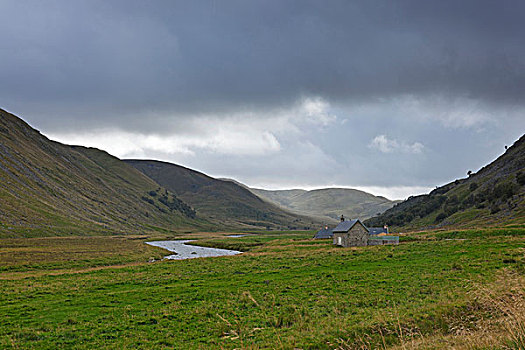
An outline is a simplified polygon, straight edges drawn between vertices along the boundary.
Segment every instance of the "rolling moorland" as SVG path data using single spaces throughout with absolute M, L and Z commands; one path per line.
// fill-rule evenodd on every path
M 375 196 L 369 193 L 354 189 L 336 188 L 317 189 L 308 191 L 299 189 L 289 190 L 267 190 L 251 188 L 249 189 L 262 198 L 279 205 L 296 213 L 322 218 L 328 222 L 332 222 L 337 221 L 342 214 L 349 218 L 359 218 L 362 220 L 367 219 L 390 208 L 400 201 L 392 201 L 380 196 Z
M 198 201 L 197 193 L 186 197 L 198 206 L 197 210 L 179 198 L 174 192 L 162 186 L 130 165 L 98 149 L 65 145 L 49 140 L 16 116 L 0 109 L 0 197 L 1 201 L 0 220 L 0 237 L 26 237 L 64 235 L 123 234 L 182 231 L 253 228 L 305 228 L 314 225 L 315 221 L 286 212 L 279 208 L 263 202 L 240 187 L 232 189 L 230 185 L 218 186 L 220 194 L 212 190 L 208 198 L 211 204 L 207 206 Z M 206 209 L 211 206 L 222 209 L 227 200 L 232 208 L 227 212 L 231 219 L 218 222 Z M 199 177 L 193 172 L 190 179 L 197 181 Z M 167 183 L 177 190 L 172 181 Z M 181 177 L 180 182 L 186 184 Z
M 199 173 L 162 162 L 162 185 L 129 164 L 98 150 L 67 146 L 49 140 L 17 118 L 3 111 L 0 120 L 0 204 L 0 348 L 26 348 L 249 349 L 492 349 L 525 349 L 525 214 L 523 210 L 523 137 L 494 162 L 468 177 L 436 189 L 428 195 L 411 198 L 366 223 L 387 221 L 411 232 L 400 235 L 400 245 L 336 248 L 330 240 L 312 240 L 315 231 L 265 231 L 245 228 L 246 237 L 228 237 L 231 232 L 209 232 L 219 227 L 215 220 L 236 210 L 235 199 L 242 194 L 246 207 L 264 212 L 269 204 L 250 194 Z M 170 239 L 194 239 L 196 245 L 239 250 L 244 253 L 235 256 L 184 260 L 161 260 L 168 252 L 143 242 Z M 222 214 L 198 199 L 204 191 L 214 191 L 223 204 Z M 271 206 L 277 214 L 257 220 L 250 228 L 266 220 L 278 226 L 280 218 L 303 219 Z M 251 217 L 249 211 L 231 224 L 236 225 Z M 172 178 L 182 171 L 180 189 Z M 192 182 L 196 182 L 194 203 L 190 190 Z M 138 162 L 142 166 L 159 162 Z
M 475 173 L 469 173 L 468 178 L 458 179 L 444 186 L 438 187 L 427 195 L 413 196 L 379 215 L 364 222 L 371 226 L 381 226 L 386 223 L 395 227 L 407 230 L 429 229 L 445 227 L 467 227 L 521 224 L 525 223 L 525 134 L 507 149 L 505 153 L 491 163 Z
M 300 229 L 320 226 L 319 223 L 304 215 L 293 214 L 273 204 L 263 200 L 245 188 L 233 182 L 216 179 L 199 172 L 177 165 L 165 162 L 145 160 L 123 160 L 128 164 L 134 167 L 159 184 L 175 194 L 184 201 L 196 209 L 200 216 L 215 224 L 219 228 L 225 229 L 234 227 L 247 229 L 257 227 L 265 229 Z

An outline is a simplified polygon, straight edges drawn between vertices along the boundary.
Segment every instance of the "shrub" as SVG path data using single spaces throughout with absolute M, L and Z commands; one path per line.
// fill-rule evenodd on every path
M 475 199 L 473 195 L 471 194 L 463 200 L 463 203 L 464 207 L 468 207 L 474 204 L 475 203 Z
M 520 170 L 516 175 L 516 179 L 519 185 L 521 186 L 525 185 L 525 173 L 522 173 Z
M 477 189 L 478 188 L 478 184 L 474 182 L 475 183 L 471 183 L 469 188 L 471 192 L 472 191 L 473 191 Z
M 449 216 L 457 212 L 459 209 L 458 205 L 446 205 L 444 208 L 444 213 L 448 216 Z
M 455 195 L 450 196 L 446 201 L 446 204 L 452 204 L 450 205 L 457 204 L 459 203 L 458 197 Z
M 440 212 L 442 213 L 438 214 L 435 220 L 435 222 L 440 222 L 446 218 L 447 216 L 444 212 Z
M 503 183 L 499 184 L 494 188 L 492 197 L 494 200 L 500 198 L 504 200 L 513 196 L 517 191 L 517 187 L 514 183 L 508 182 Z
M 143 196 L 142 195 L 141 199 L 149 203 L 150 204 L 154 204 L 154 201 L 150 198 Z
M 186 216 L 191 218 L 195 218 L 196 214 L 195 210 L 182 201 L 180 199 L 173 195 L 171 201 L 169 198 L 166 192 L 162 197 L 159 198 L 159 201 L 167 207 L 172 211 L 175 210 L 180 212 Z

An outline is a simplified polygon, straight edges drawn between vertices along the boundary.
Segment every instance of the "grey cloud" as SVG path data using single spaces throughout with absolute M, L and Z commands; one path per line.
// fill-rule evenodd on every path
M 253 132 L 274 137 L 280 146 L 278 154 L 251 157 L 218 155 L 205 150 L 191 150 L 195 155 L 176 156 L 154 150 L 143 151 L 143 156 L 179 161 L 216 175 L 238 175 L 251 181 L 277 181 L 285 177 L 304 184 L 328 183 L 369 186 L 408 185 L 424 186 L 463 175 L 465 169 L 480 166 L 497 154 L 496 149 L 518 137 L 525 126 L 525 41 L 525 2 L 516 0 L 498 2 L 485 0 L 443 1 L 171 1 L 48 1 L 8 0 L 0 2 L 0 82 L 1 106 L 22 116 L 34 126 L 54 135 L 114 130 L 134 134 L 192 138 L 203 137 L 235 117 L 255 125 Z M 291 130 L 259 124 L 275 115 L 297 112 L 297 104 L 307 98 L 323 100 L 328 107 L 324 126 L 314 125 L 305 120 L 290 122 Z M 367 147 L 378 134 L 407 147 L 419 141 L 424 151 L 383 154 Z M 388 167 L 388 176 L 376 170 Z
M 519 1 L 451 1 L 429 2 L 412 1 L 390 2 L 241 1 L 150 2 L 132 1 L 54 1 L 45 3 L 34 1 L 6 1 L 0 9 L 6 15 L 1 28 L 3 62 L 0 66 L 0 76 L 6 83 L 0 89 L 4 101 L 23 95 L 35 103 L 29 114 L 43 125 L 54 124 L 50 121 L 40 121 L 36 106 L 54 112 L 58 105 L 66 106 L 82 120 L 88 117 L 98 122 L 111 124 L 133 114 L 144 115 L 153 109 L 173 116 L 198 113 L 227 112 L 241 108 L 262 109 L 289 105 L 301 96 L 321 96 L 333 102 L 389 96 L 405 93 L 462 94 L 474 98 L 521 103 L 525 84 L 525 46 L 523 42 L 525 4 Z

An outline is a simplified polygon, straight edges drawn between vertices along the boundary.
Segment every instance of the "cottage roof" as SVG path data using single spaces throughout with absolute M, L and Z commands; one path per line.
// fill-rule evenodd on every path
M 317 239 L 332 238 L 333 236 L 333 230 L 328 228 L 324 228 L 320 230 L 315 234 L 314 238 Z
M 386 229 L 382 227 L 373 227 L 368 229 L 370 235 L 375 235 L 383 233 L 388 233 Z
M 360 221 L 359 219 L 353 219 L 355 220 L 344 221 L 340 222 L 338 226 L 337 227 L 333 229 L 333 233 L 337 233 L 348 232 L 355 224 L 359 223 L 364 227 L 366 228 Z

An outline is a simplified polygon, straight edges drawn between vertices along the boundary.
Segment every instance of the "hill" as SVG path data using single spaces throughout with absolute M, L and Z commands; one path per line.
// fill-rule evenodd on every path
M 134 167 L 163 186 L 194 207 L 199 215 L 214 223 L 217 227 L 260 228 L 301 229 L 320 226 L 316 221 L 308 217 L 293 214 L 261 199 L 244 187 L 233 181 L 215 179 L 202 173 L 172 163 L 148 160 L 125 160 L 126 163 Z
M 406 229 L 433 228 L 452 225 L 460 227 L 512 224 L 525 224 L 525 134 L 502 155 L 494 161 L 481 169 L 476 173 L 471 173 L 468 178 L 459 179 L 436 189 L 428 194 L 412 197 L 388 210 L 382 214 L 366 221 L 369 226 L 381 225 L 385 223 Z
M 0 109 L 0 237 L 67 235 L 71 234 L 138 233 L 187 229 L 206 224 L 197 218 L 193 209 L 174 195 L 134 168 L 105 152 L 91 148 L 68 146 L 48 139 L 19 118 Z M 153 191 L 159 194 L 152 198 Z
M 353 189 L 337 188 L 327 188 L 308 191 L 299 189 L 273 191 L 258 189 L 250 189 L 256 194 L 262 198 L 278 204 L 283 207 L 298 213 L 309 215 L 314 215 L 330 222 L 337 220 L 342 213 L 349 218 L 356 218 L 365 219 L 382 212 L 392 207 L 396 202 L 387 199 L 383 197 L 375 196 L 369 193 Z

